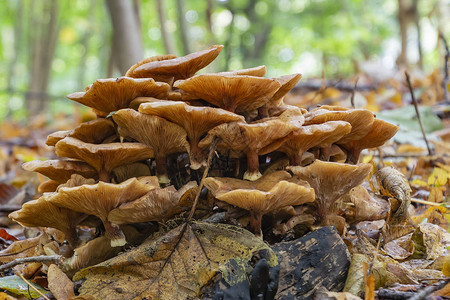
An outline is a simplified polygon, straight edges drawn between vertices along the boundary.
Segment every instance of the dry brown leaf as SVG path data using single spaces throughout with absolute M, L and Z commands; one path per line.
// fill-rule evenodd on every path
M 184 224 L 158 237 L 149 239 L 137 248 L 124 254 L 92 267 L 80 271 L 74 276 L 74 280 L 86 279 L 80 290 L 80 294 L 108 300 L 145 298 L 149 299 L 185 299 L 199 296 L 200 288 L 208 282 L 229 259 L 238 258 L 243 263 L 249 260 L 254 252 L 263 249 L 271 250 L 263 241 L 242 228 L 229 225 L 193 222 Z M 268 265 L 273 266 L 277 265 L 276 257 L 273 253 Z
M 48 281 L 48 287 L 53 294 L 56 299 L 61 300 L 66 300 L 70 298 L 75 296 L 74 291 L 74 284 L 67 276 L 64 272 L 59 269 L 57 265 L 51 264 L 49 267 L 47 275 Z

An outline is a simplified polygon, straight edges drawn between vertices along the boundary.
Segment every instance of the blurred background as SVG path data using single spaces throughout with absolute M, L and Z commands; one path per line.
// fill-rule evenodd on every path
M 223 44 L 225 48 L 214 63 L 205 71 L 220 71 L 250 67 L 265 64 L 269 70 L 267 76 L 277 76 L 298 72 L 304 74 L 301 82 L 307 83 L 314 78 L 333 80 L 350 79 L 363 73 L 374 82 L 394 77 L 407 67 L 417 76 L 425 76 L 437 70 L 442 73 L 445 53 L 444 40 L 438 36 L 450 37 L 450 0 L 189 0 L 7 0 L 0 3 L 0 121 L 5 119 L 26 122 L 27 117 L 41 113 L 52 115 L 59 112 L 70 113 L 77 107 L 65 98 L 66 94 L 82 90 L 98 78 L 122 76 L 131 65 L 146 57 L 168 53 L 180 56 L 206 48 L 213 44 Z

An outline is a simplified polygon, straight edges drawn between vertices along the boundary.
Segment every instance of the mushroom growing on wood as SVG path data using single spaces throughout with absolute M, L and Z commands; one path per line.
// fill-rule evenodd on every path
M 263 120 L 250 124 L 243 122 L 234 122 L 223 124 L 212 129 L 209 133 L 210 136 L 217 136 L 221 138 L 223 144 L 229 149 L 243 151 L 247 157 L 248 170 L 244 173 L 244 179 L 252 181 L 256 180 L 262 176 L 259 170 L 259 156 L 276 150 L 284 141 L 289 134 L 300 127 L 287 122 L 280 118 L 273 118 L 275 119 Z
M 297 166 L 291 166 L 286 168 L 290 170 L 301 179 L 307 181 L 315 191 L 315 203 L 317 210 L 317 215 L 319 220 L 322 224 L 326 223 L 328 215 L 334 215 L 331 210 L 332 206 L 338 199 L 349 191 L 354 187 L 362 183 L 373 167 L 369 164 L 352 165 L 332 162 L 324 162 L 317 159 L 315 162 L 305 167 Z
M 51 134 L 47 136 L 46 144 L 50 146 L 54 146 L 57 142 L 66 137 L 71 137 L 76 138 L 84 142 L 88 143 L 99 144 L 104 142 L 108 138 L 116 134 L 113 122 L 111 120 L 102 118 L 94 120 L 79 125 L 75 129 L 66 131 L 58 131 Z
M 121 137 L 131 138 L 153 148 L 156 165 L 156 170 L 160 183 L 170 183 L 167 173 L 167 156 L 174 153 L 189 152 L 189 145 L 186 139 L 187 133 L 182 127 L 163 118 L 157 116 L 140 113 L 132 109 L 123 109 L 113 114 L 113 119 L 118 125 L 118 131 Z
M 108 215 L 110 211 L 124 203 L 133 201 L 142 196 L 157 186 L 144 184 L 135 178 L 133 178 L 119 184 L 115 184 L 100 182 L 93 185 L 84 185 L 70 188 L 66 187 L 59 189 L 58 193 L 52 195 L 46 200 L 58 206 L 67 208 L 78 212 L 96 216 L 102 220 L 106 231 L 106 235 L 111 241 L 111 246 L 121 246 L 126 244 L 125 237 L 119 227 L 111 223 L 108 219 Z
M 97 171 L 87 163 L 82 161 L 72 160 L 49 160 L 43 161 L 35 160 L 23 164 L 22 168 L 28 171 L 36 172 L 40 173 L 57 182 L 61 184 L 66 182 L 70 179 L 73 174 L 77 174 L 81 175 L 86 178 L 98 178 Z
M 374 148 L 382 146 L 383 144 L 394 136 L 398 130 L 398 126 L 389 123 L 385 121 L 379 119 L 375 119 L 369 132 L 365 136 L 360 139 L 356 139 L 342 142 L 341 140 L 336 143 L 347 151 L 347 160 L 346 162 L 354 164 L 358 162 L 360 154 L 363 149 Z
M 157 81 L 169 82 L 187 78 L 193 76 L 196 72 L 210 64 L 219 54 L 223 47 L 222 45 L 214 45 L 207 49 L 189 54 L 185 56 L 175 58 L 149 62 L 140 65 L 133 70 L 132 77 L 139 78 L 153 78 Z
M 178 81 L 174 83 L 174 87 L 179 88 L 183 97 L 191 97 L 197 99 L 202 99 L 214 105 L 229 111 L 239 113 L 256 109 L 266 104 L 280 87 L 280 84 L 275 80 L 267 78 L 261 77 L 241 75 L 228 75 L 206 74 L 200 74 L 185 80 Z
M 290 133 L 288 137 L 278 150 L 287 154 L 290 161 L 290 165 L 299 166 L 302 160 L 303 154 L 309 149 L 315 147 L 330 147 L 332 143 L 333 143 L 340 139 L 351 131 L 351 126 L 348 122 L 340 121 L 330 121 L 320 124 L 318 124 L 303 126 L 296 130 Z
M 124 108 L 128 108 L 131 101 L 137 97 L 144 96 L 163 98 L 168 94 L 170 87 L 167 83 L 157 82 L 150 78 L 146 79 L 137 79 L 126 77 L 122 77 L 120 78 L 99 79 L 85 92 L 78 92 L 67 95 L 67 98 L 105 113 L 107 114 L 114 111 Z
M 95 144 L 85 143 L 75 138 L 67 137 L 60 141 L 55 145 L 56 153 L 59 156 L 68 157 L 85 161 L 96 170 L 101 181 L 110 182 L 110 173 L 115 168 L 122 165 L 144 160 L 154 157 L 153 150 L 145 145 L 138 143 L 123 143 Z
M 112 223 L 120 225 L 121 224 L 127 224 L 152 221 L 163 222 L 173 217 L 178 211 L 178 206 L 180 199 L 185 193 L 186 191 L 197 187 L 196 182 L 190 182 L 177 191 L 172 185 L 162 189 L 157 188 L 149 192 L 135 201 L 124 203 L 110 212 L 107 219 Z
M 23 226 L 32 227 L 51 227 L 59 230 L 64 233 L 66 239 L 74 249 L 78 243 L 78 238 L 76 230 L 76 225 L 82 221 L 86 216 L 85 214 L 65 208 L 59 207 L 46 200 L 50 195 L 43 195 L 41 198 L 24 203 L 21 209 L 10 214 L 9 217 Z
M 205 149 L 200 149 L 199 144 L 200 140 L 205 136 L 209 130 L 221 124 L 234 121 L 243 120 L 242 116 L 230 112 L 222 109 L 207 107 L 198 107 L 187 105 L 186 103 L 177 101 L 159 101 L 161 102 L 144 103 L 140 105 L 139 112 L 146 114 L 158 116 L 177 124 L 182 127 L 186 131 L 190 149 L 189 153 L 191 162 L 191 169 L 198 169 L 206 164 L 206 156 Z
M 253 233 L 261 235 L 261 221 L 264 214 L 275 211 L 290 206 L 300 205 L 305 203 L 314 201 L 314 190 L 308 186 L 301 185 L 288 181 L 291 176 L 286 171 L 278 171 L 262 177 L 258 180 L 251 183 L 247 181 L 230 178 L 210 177 L 205 179 L 205 185 L 217 199 L 247 210 L 250 212 L 250 229 Z

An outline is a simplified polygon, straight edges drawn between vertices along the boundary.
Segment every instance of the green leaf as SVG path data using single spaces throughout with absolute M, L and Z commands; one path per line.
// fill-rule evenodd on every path
M 39 298 L 41 295 L 32 288 L 28 286 L 29 285 L 18 276 L 15 275 L 13 276 L 0 277 L 0 288 L 9 292 L 15 295 L 25 296 L 29 299 L 35 298 Z M 44 295 L 49 292 L 42 287 L 33 283 L 30 283 Z

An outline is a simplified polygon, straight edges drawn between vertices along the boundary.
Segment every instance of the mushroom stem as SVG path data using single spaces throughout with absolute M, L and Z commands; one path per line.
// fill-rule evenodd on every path
M 99 177 L 99 181 L 101 181 L 109 183 L 110 181 L 110 176 L 109 172 L 104 169 L 101 169 L 98 173 Z
M 295 166 L 301 166 L 302 158 L 302 157 L 304 153 L 302 152 L 298 152 L 289 158 L 290 162 L 290 165 Z
M 347 152 L 347 156 L 346 163 L 355 164 L 359 163 L 358 162 L 361 151 L 361 150 L 356 148 L 352 148 L 352 149 L 345 151 Z
M 158 155 L 155 157 L 156 169 L 156 174 L 160 183 L 170 183 L 170 179 L 168 178 L 167 171 L 167 161 L 166 156 L 162 156 Z
M 195 170 L 199 169 L 203 166 L 206 166 L 206 158 L 202 150 L 198 145 L 198 141 L 194 141 L 190 143 L 190 161 L 191 163 L 190 168 Z
M 268 109 L 266 105 L 263 106 L 258 109 L 258 115 L 259 119 L 263 119 L 269 117 L 269 114 Z
M 331 146 L 327 147 L 324 147 L 320 149 L 320 160 L 324 161 L 328 161 L 330 160 L 331 150 Z
M 259 157 L 257 152 L 253 151 L 249 151 L 246 153 L 247 157 L 248 170 L 244 173 L 244 179 L 252 181 L 259 179 L 262 175 L 259 171 Z
M 104 221 L 103 223 L 105 228 L 105 236 L 109 239 L 111 240 L 111 247 L 116 247 L 125 245 L 127 243 L 124 234 L 121 230 L 117 224 L 114 224 L 108 221 Z
M 76 248 L 77 247 L 79 243 L 79 239 L 77 234 L 76 229 L 74 226 L 73 228 L 71 228 L 66 232 L 64 232 L 65 236 L 65 238 L 68 242 L 69 244 L 72 248 Z
M 258 212 L 254 211 L 250 211 L 250 219 L 249 223 L 250 231 L 256 235 L 258 236 L 262 236 L 261 226 L 263 213 Z

